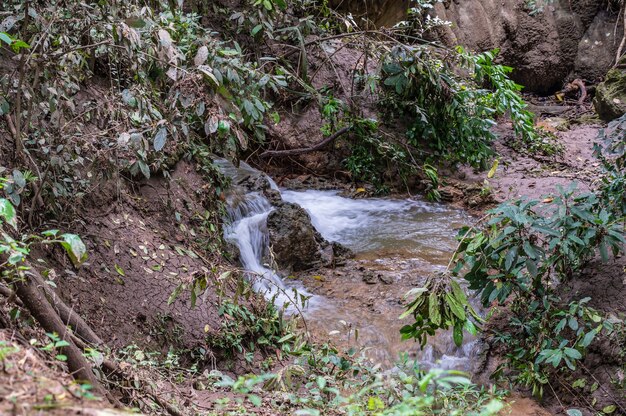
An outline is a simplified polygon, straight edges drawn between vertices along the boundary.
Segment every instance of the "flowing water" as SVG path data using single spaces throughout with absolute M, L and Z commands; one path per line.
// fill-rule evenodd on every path
M 260 192 L 239 193 L 233 192 L 228 199 L 230 224 L 225 231 L 225 237 L 239 248 L 241 261 L 256 289 L 276 299 L 276 303 L 283 304 L 288 298 L 284 295 L 292 288 L 313 295 L 305 314 L 309 327 L 322 338 L 327 337 L 338 343 L 365 348 L 372 359 L 388 366 L 396 360 L 400 352 L 407 351 L 424 365 L 467 370 L 474 350 L 474 340 L 467 340 L 461 348 L 455 347 L 449 334 L 443 333 L 431 338 L 427 347 L 422 352 L 414 342 L 400 342 L 399 328 L 407 322 L 397 320 L 403 308 L 399 301 L 407 290 L 420 284 L 432 273 L 443 270 L 455 246 L 456 229 L 470 220 L 463 211 L 417 199 L 399 199 L 387 198 L 353 199 L 340 196 L 338 191 L 294 191 L 281 189 L 282 200 L 298 204 L 309 212 L 313 224 L 326 240 L 338 242 L 353 250 L 357 257 L 346 268 L 326 271 L 326 275 L 305 281 L 305 286 L 291 279 L 287 283 L 263 262 L 270 248 L 266 220 L 273 207 Z M 224 161 L 218 161 L 219 166 L 236 184 L 258 175 L 258 171 L 243 163 L 238 169 Z M 386 283 L 364 284 L 362 277 L 364 273 L 372 274 Z M 276 184 L 268 178 L 271 188 L 278 190 Z

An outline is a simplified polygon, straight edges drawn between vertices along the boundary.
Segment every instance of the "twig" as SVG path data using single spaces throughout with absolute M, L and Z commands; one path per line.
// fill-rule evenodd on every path
M 619 63 L 622 53 L 623 50 L 626 45 L 626 0 L 621 10 L 623 11 L 623 16 L 624 22 L 623 27 L 624 33 L 619 47 L 617 51 L 615 63 L 616 67 Z

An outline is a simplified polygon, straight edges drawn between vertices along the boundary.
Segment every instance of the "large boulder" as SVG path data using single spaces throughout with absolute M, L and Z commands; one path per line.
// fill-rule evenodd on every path
M 607 74 L 605 80 L 597 86 L 596 93 L 593 103 L 597 113 L 604 121 L 610 121 L 622 116 L 626 113 L 626 57 L 623 57 L 615 68 L 610 70 Z
M 352 257 L 353 253 L 347 248 L 338 243 L 326 241 L 315 228 L 307 211 L 296 204 L 273 200 L 272 204 L 277 208 L 269 214 L 267 221 L 271 249 L 274 255 L 274 260 L 281 271 L 303 271 L 325 266 L 339 266 L 348 258 Z
M 309 214 L 301 207 L 295 204 L 283 202 L 268 216 L 267 223 L 270 240 L 270 245 L 275 256 L 275 260 L 280 269 L 298 271 L 306 270 L 321 266 L 322 262 L 323 245 L 325 241 L 312 224 Z

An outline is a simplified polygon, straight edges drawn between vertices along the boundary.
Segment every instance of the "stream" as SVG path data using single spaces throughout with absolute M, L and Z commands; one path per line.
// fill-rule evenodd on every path
M 239 168 L 222 159 L 216 163 L 235 185 L 259 176 L 266 178 L 271 188 L 279 191 L 284 201 L 298 204 L 307 211 L 315 228 L 326 240 L 340 243 L 352 250 L 356 257 L 341 268 L 316 270 L 312 273 L 298 273 L 295 279 L 284 279 L 263 262 L 269 250 L 269 238 L 266 222 L 268 215 L 274 208 L 261 192 L 232 191 L 227 200 L 229 223 L 225 230 L 225 238 L 239 248 L 241 262 L 256 290 L 264 293 L 279 305 L 289 301 L 287 294 L 293 289 L 312 297 L 303 313 L 309 329 L 318 339 L 328 339 L 341 346 L 362 348 L 370 359 L 386 367 L 392 367 L 401 352 L 408 352 L 410 357 L 418 360 L 424 368 L 433 367 L 470 371 L 476 342 L 467 335 L 463 345 L 456 348 L 450 334 L 443 332 L 431 338 L 423 350 L 413 341 L 401 341 L 399 329 L 411 321 L 410 317 L 401 322 L 397 317 L 403 312 L 402 299 L 407 290 L 421 285 L 430 274 L 444 270 L 456 244 L 456 230 L 471 220 L 464 211 L 417 198 L 403 199 L 385 198 L 352 199 L 341 196 L 339 191 L 327 190 L 295 190 L 281 189 L 268 177 L 242 162 Z

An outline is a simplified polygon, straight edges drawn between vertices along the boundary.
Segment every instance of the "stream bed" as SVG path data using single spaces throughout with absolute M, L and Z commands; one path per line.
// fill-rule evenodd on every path
M 411 358 L 418 359 L 422 366 L 470 370 L 471 359 L 475 351 L 475 340 L 468 338 L 461 347 L 456 347 L 448 333 L 443 332 L 429 339 L 428 345 L 422 351 L 414 341 L 401 341 L 399 331 L 402 326 L 411 322 L 411 317 L 401 321 L 397 318 L 403 311 L 402 297 L 409 289 L 420 286 L 430 274 L 444 270 L 456 245 L 456 229 L 472 220 L 465 212 L 445 205 L 428 202 L 418 198 L 380 198 L 354 199 L 341 196 L 339 191 L 327 190 L 296 190 L 281 189 L 270 179 L 265 177 L 272 189 L 279 191 L 283 200 L 299 205 L 307 211 L 315 228 L 326 240 L 340 243 L 355 252 L 355 257 L 341 267 L 320 269 L 296 274 L 290 278 L 282 277 L 263 262 L 269 250 L 269 238 L 266 223 L 267 217 L 274 208 L 260 191 L 233 192 L 228 198 L 230 223 L 225 232 L 225 238 L 239 248 L 241 262 L 258 291 L 276 299 L 279 304 L 288 301 L 284 294 L 294 288 L 310 296 L 309 306 L 303 311 L 309 330 L 317 340 L 330 340 L 341 346 L 362 348 L 370 359 L 386 367 L 392 367 L 401 352 L 407 352 Z M 218 165 L 237 185 L 261 173 L 242 163 L 238 169 L 225 161 L 217 161 Z

